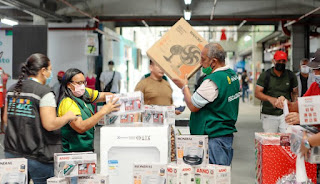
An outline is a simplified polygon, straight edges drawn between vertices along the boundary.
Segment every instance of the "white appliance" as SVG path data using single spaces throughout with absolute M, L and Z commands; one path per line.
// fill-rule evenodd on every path
M 128 184 L 133 183 L 133 163 L 137 163 L 141 162 L 146 163 L 154 163 L 167 164 L 169 157 L 169 140 L 170 130 L 168 126 L 151 126 L 134 123 L 126 126 L 121 126 L 113 125 L 102 127 L 100 130 L 100 157 L 101 175 L 109 175 L 110 184 L 118 184 L 123 183 Z

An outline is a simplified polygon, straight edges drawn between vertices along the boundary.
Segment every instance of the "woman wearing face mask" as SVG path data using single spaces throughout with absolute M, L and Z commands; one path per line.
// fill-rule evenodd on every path
M 94 115 L 94 107 L 91 103 L 100 102 L 105 102 L 105 95 L 112 95 L 112 93 L 104 92 L 99 92 L 95 90 L 85 87 L 86 83 L 85 77 L 83 73 L 79 69 L 71 68 L 65 72 L 64 78 L 62 80 L 59 97 L 58 116 L 63 116 L 66 112 L 71 111 L 76 115 L 80 117 L 76 120 L 72 121 L 64 126 L 62 129 L 62 136 L 63 152 L 71 152 L 90 151 L 94 151 L 94 147 L 93 143 L 94 139 L 94 127 L 98 122 L 105 115 L 110 113 L 114 111 L 118 111 L 119 104 L 116 104 L 117 100 L 111 100 L 105 105 Z
M 55 96 L 49 87 L 44 84 L 49 84 L 52 74 L 52 69 L 50 60 L 44 54 L 32 54 L 22 66 L 18 82 L 8 89 L 6 101 L 4 119 L 7 126 L 4 143 L 6 158 L 24 157 L 28 159 L 28 174 L 35 184 L 46 184 L 46 179 L 54 176 L 53 159 L 53 153 L 63 152 L 62 151 L 60 128 L 68 122 L 78 118 L 71 112 L 66 112 L 62 117 L 56 117 L 56 107 Z

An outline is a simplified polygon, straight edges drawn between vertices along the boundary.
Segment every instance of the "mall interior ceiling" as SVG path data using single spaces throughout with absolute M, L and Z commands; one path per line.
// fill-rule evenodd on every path
M 286 23 L 293 21 L 303 24 L 314 26 L 317 29 L 320 24 L 320 11 L 315 10 L 320 7 L 320 0 L 193 0 L 190 5 L 186 5 L 185 0 L 0 0 L 0 17 L 5 17 L 17 20 L 21 23 L 25 23 L 32 22 L 35 15 L 42 17 L 48 22 L 64 22 L 69 23 L 79 19 L 88 19 L 88 17 L 95 17 L 102 22 L 114 22 L 116 27 L 139 26 L 146 26 L 145 22 L 149 26 L 171 26 L 181 17 L 183 17 L 185 11 L 191 12 L 191 18 L 190 23 L 194 26 L 237 25 L 241 25 L 242 22 L 246 25 L 279 25 L 279 22 Z M 301 16 L 304 16 L 300 21 Z

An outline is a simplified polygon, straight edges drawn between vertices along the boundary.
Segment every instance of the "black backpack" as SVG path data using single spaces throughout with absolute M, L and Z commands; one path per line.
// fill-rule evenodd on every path
M 114 70 L 113 75 L 111 81 L 105 86 L 104 91 L 105 92 L 111 92 L 111 90 L 112 86 L 115 73 L 115 72 Z
M 269 69 L 266 72 L 266 76 L 264 82 L 264 87 L 263 92 L 265 95 L 269 87 L 270 77 L 271 69 L 273 68 Z M 292 92 L 294 87 L 293 86 L 294 81 L 294 77 L 296 77 L 293 72 L 290 72 L 292 71 L 286 69 L 285 72 L 288 72 L 290 83 L 290 92 Z

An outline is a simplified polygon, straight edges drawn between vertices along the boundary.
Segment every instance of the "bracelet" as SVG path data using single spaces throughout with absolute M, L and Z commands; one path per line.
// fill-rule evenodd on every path
M 188 88 L 188 85 L 184 85 L 182 88 L 181 87 L 182 93 L 187 86 Z

